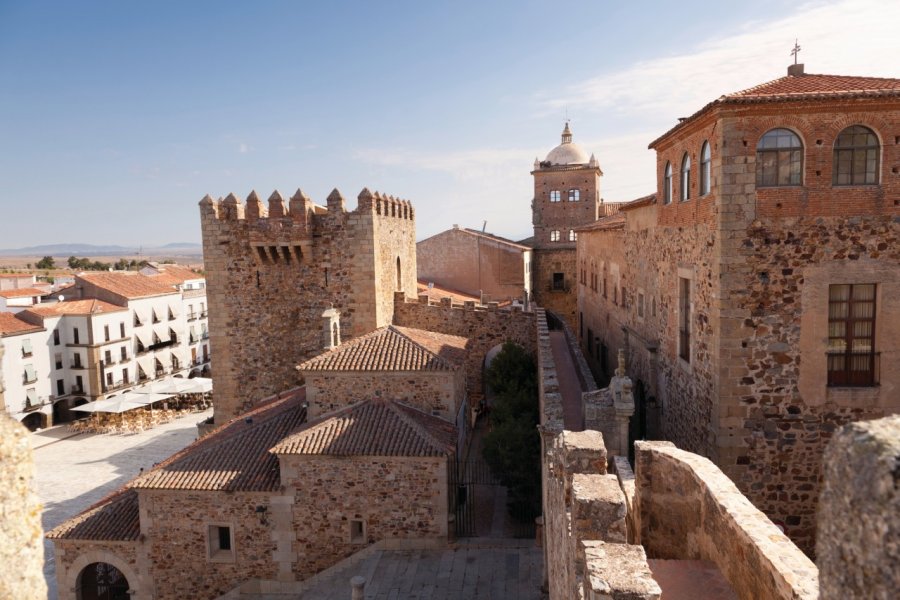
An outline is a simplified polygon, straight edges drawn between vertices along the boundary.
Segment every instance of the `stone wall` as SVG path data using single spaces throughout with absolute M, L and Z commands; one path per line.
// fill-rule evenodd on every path
M 566 320 L 570 327 L 578 327 L 575 317 L 576 311 L 576 256 L 574 247 L 555 249 L 536 249 L 534 253 L 533 266 L 533 283 L 534 299 L 537 304 Z M 553 289 L 553 273 L 564 273 L 564 284 L 562 289 Z
M 132 600 L 149 600 L 159 596 L 154 596 L 153 585 L 146 570 L 138 562 L 138 546 L 137 542 L 62 540 L 54 540 L 54 555 L 56 570 L 58 593 L 58 600 L 77 600 L 79 596 L 77 590 L 79 575 L 90 564 L 101 562 L 114 566 L 127 579 Z M 41 598 L 46 598 L 46 593 Z
M 32 489 L 33 465 L 28 431 L 4 412 L 0 415 L 0 597 L 33 600 L 46 598 L 46 584 L 42 575 L 43 559 L 42 532 L 40 518 L 41 508 L 38 498 Z M 3 351 L 0 345 L 0 360 Z
M 259 506 L 269 507 L 269 493 L 235 492 L 231 493 L 169 490 L 139 490 L 141 531 L 146 540 L 138 546 L 139 561 L 146 574 L 153 598 L 213 598 L 228 591 L 247 579 L 256 578 L 275 578 L 276 564 L 273 560 L 275 528 L 256 511 Z M 230 527 L 233 535 L 233 559 L 209 558 L 209 525 L 222 525 Z
M 649 558 L 706 560 L 714 562 L 741 598 L 749 600 L 761 598 L 814 599 L 818 597 L 818 569 L 804 554 L 740 493 L 734 484 L 709 459 L 675 448 L 670 442 L 637 442 L 634 509 L 635 542 L 644 546 Z
M 511 341 L 520 345 L 533 354 L 536 349 L 536 324 L 535 313 L 523 311 L 517 307 L 502 310 L 492 303 L 486 307 L 476 306 L 474 302 L 466 302 L 464 306 L 453 305 L 450 298 L 443 298 L 440 304 L 429 303 L 427 295 L 420 295 L 416 301 L 398 293 L 395 297 L 394 320 L 395 325 L 454 335 L 468 338 L 466 361 L 467 395 L 471 406 L 475 406 L 483 396 L 483 368 L 485 356 L 495 346 Z
M 344 337 L 354 337 L 391 322 L 394 292 L 398 289 L 397 259 L 400 265 L 399 285 L 406 294 L 416 294 L 415 226 L 411 203 L 362 190 L 355 211 L 346 211 L 343 198 L 336 190 L 328 197 L 328 208 L 316 205 L 299 190 L 287 205 L 279 193 L 271 195 L 267 208 L 253 192 L 245 203 L 232 194 L 220 202 L 207 197 L 200 204 L 209 304 L 211 349 L 216 358 L 216 387 L 215 422 L 222 422 L 247 409 L 260 399 L 296 385 L 295 365 L 322 351 L 322 311 L 332 304 L 341 314 L 341 327 Z
M 530 275 L 526 281 L 526 266 L 531 260 L 531 251 L 522 246 L 506 243 L 478 233 L 462 230 L 456 227 L 421 241 L 416 244 L 418 278 L 426 282 L 432 282 L 442 287 L 463 292 L 478 297 L 480 291 L 484 292 L 485 302 L 521 299 L 525 290 L 530 290 Z
M 455 422 L 458 411 L 465 399 L 465 370 L 460 369 L 453 371 L 387 372 L 323 372 L 311 371 L 305 373 L 309 416 L 310 421 L 321 415 L 376 396 L 383 398 L 401 401 L 405 404 L 418 408 L 427 414 L 438 416 L 450 422 Z
M 817 557 L 822 600 L 855 599 L 887 599 L 895 597 L 900 586 L 900 485 L 900 415 L 888 418 L 849 425 L 837 432 L 824 453 L 824 479 L 818 512 Z
M 415 458 L 358 456 L 344 457 L 280 455 L 283 482 L 294 506 L 293 533 L 293 570 L 298 579 L 306 578 L 377 541 L 386 539 L 435 538 L 446 540 L 448 529 L 447 458 Z M 351 540 L 351 520 L 364 520 L 364 537 L 358 541 Z

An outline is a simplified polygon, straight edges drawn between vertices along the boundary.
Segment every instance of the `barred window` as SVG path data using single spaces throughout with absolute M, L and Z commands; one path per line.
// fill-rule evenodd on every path
M 803 145 L 798 136 L 788 129 L 780 128 L 768 131 L 760 140 L 757 146 L 757 187 L 786 186 L 797 186 L 802 184 Z
M 876 288 L 875 284 L 842 284 L 829 286 L 828 375 L 828 386 L 877 386 L 877 354 L 875 350 L 875 310 Z
M 834 185 L 869 185 L 878 183 L 878 172 L 880 148 L 877 137 L 871 129 L 857 125 L 845 129 L 838 137 L 835 143 L 834 154 L 834 168 L 833 181 Z

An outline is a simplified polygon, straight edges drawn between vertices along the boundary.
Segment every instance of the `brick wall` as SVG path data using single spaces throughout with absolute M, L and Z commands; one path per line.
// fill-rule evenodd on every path
M 287 206 L 280 195 L 271 197 L 267 209 L 253 193 L 245 204 L 233 195 L 220 202 L 205 197 L 200 206 L 209 303 L 211 348 L 216 358 L 216 384 L 215 421 L 219 423 L 247 409 L 260 399 L 296 385 L 295 365 L 322 351 L 322 313 L 330 302 L 341 313 L 342 336 L 351 338 L 391 322 L 392 296 L 397 287 L 397 258 L 400 262 L 400 285 L 411 296 L 416 291 L 415 230 L 414 212 L 410 204 L 364 190 L 359 196 L 357 209 L 348 212 L 340 195 L 335 190 L 329 198 L 327 208 L 315 205 L 299 190 Z

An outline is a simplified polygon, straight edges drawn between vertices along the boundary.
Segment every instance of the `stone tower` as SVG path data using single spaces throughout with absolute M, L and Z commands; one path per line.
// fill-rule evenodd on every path
M 534 232 L 533 247 L 535 251 L 532 282 L 536 303 L 566 319 L 571 327 L 575 327 L 576 297 L 576 228 L 596 221 L 601 213 L 600 178 L 603 174 L 594 155 L 589 157 L 583 148 L 572 141 L 572 132 L 566 122 L 560 145 L 551 150 L 544 161 L 535 159 L 533 174 L 534 180 L 534 195 L 532 206 Z
M 358 208 L 347 212 L 343 196 L 336 189 L 327 197 L 327 206 L 316 205 L 299 189 L 287 203 L 277 190 L 269 198 L 267 207 L 253 191 L 244 203 L 232 193 L 218 202 L 206 195 L 200 203 L 215 388 L 214 423 L 220 424 L 252 407 L 257 401 L 296 385 L 299 380 L 294 366 L 323 351 L 322 312 L 332 307 L 339 315 L 339 336 L 355 337 L 392 322 L 394 291 L 416 296 L 415 212 L 410 202 L 364 189 L 358 196 Z

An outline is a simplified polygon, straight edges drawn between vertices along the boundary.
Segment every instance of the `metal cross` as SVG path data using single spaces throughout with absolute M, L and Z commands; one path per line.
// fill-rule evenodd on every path
M 798 44 L 798 41 L 795 37 L 795 45 L 792 50 L 790 54 L 794 56 L 794 63 L 796 66 L 798 59 L 798 55 L 801 48 Z

